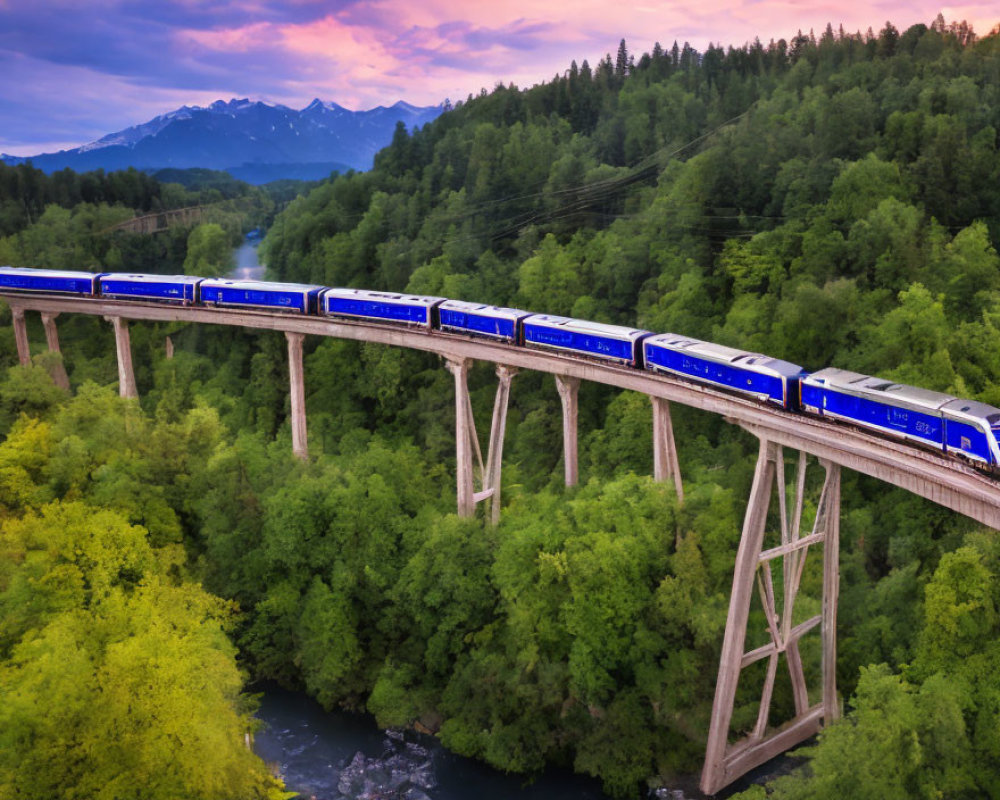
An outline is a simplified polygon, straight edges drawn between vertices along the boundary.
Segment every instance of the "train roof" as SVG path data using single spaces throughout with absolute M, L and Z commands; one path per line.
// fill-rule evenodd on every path
M 413 303 L 428 305 L 446 300 L 442 297 L 413 295 L 404 293 L 384 292 L 371 290 L 334 287 L 325 289 L 324 296 L 349 297 L 358 297 L 363 299 L 402 303 Z
M 518 309 L 506 307 L 501 307 L 475 302 L 448 299 L 441 303 L 441 308 L 472 313 L 503 315 L 506 317 L 525 317 L 530 316 L 534 313 Z
M 940 410 L 947 404 L 957 399 L 953 395 L 894 382 L 890 380 L 836 368 L 827 368 L 811 374 L 806 380 L 811 383 L 822 382 L 834 389 L 861 396 L 879 396 L 886 401 L 904 404 L 924 410 Z
M 103 273 L 98 276 L 101 281 L 108 280 L 126 280 L 139 283 L 160 283 L 164 282 L 183 283 L 187 284 L 200 282 L 206 279 L 197 276 L 177 275 L 140 274 L 120 273 Z
M 621 326 L 566 317 L 542 314 L 532 314 L 524 320 L 525 324 L 538 324 L 553 327 L 559 327 L 581 333 L 601 335 L 632 339 L 649 334 L 649 331 Z
M 883 390 L 887 395 L 929 408 L 937 410 L 956 399 L 953 395 L 948 394 L 902 384 L 893 384 Z
M 321 290 L 326 287 L 317 285 L 250 280 L 213 278 L 203 280 L 202 288 L 212 288 L 227 287 L 252 291 L 306 291 Z
M 1000 426 L 1000 408 L 976 401 L 962 399 L 958 398 L 942 406 L 942 412 L 950 416 L 963 418 L 985 423 L 991 427 Z
M 65 270 L 54 270 L 38 268 L 26 267 L 0 266 L 0 273 L 9 273 L 57 277 L 74 278 L 76 279 L 85 278 L 94 279 L 95 273 L 83 271 Z

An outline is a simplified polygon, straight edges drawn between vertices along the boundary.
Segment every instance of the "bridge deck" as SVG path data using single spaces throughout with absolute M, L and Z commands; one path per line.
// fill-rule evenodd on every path
M 1000 483 L 970 467 L 942 454 L 920 449 L 857 429 L 771 408 L 751 400 L 670 377 L 564 355 L 449 334 L 362 321 L 351 321 L 276 313 L 113 300 L 12 294 L 0 294 L 12 307 L 47 313 L 76 313 L 144 321 L 176 321 L 255 328 L 372 342 L 432 352 L 450 359 L 472 359 L 577 378 L 631 390 L 720 414 L 756 435 L 785 446 L 805 451 L 913 492 L 1000 531 Z

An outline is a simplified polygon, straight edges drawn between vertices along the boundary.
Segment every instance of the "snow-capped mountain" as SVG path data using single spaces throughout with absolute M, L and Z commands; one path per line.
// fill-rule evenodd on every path
M 31 160 L 34 166 L 50 173 L 68 166 L 77 171 L 122 169 L 131 166 L 145 170 L 198 167 L 224 170 L 243 180 L 258 183 L 285 177 L 322 178 L 334 170 L 370 169 L 375 153 L 390 142 L 397 122 L 401 121 L 411 130 L 436 118 L 445 106 L 417 107 L 401 101 L 392 106 L 354 112 L 333 103 L 316 99 L 300 111 L 281 105 L 243 99 L 226 101 L 218 100 L 207 107 L 185 106 L 138 125 L 110 134 L 78 148 L 26 158 L 2 156 L 6 164 Z

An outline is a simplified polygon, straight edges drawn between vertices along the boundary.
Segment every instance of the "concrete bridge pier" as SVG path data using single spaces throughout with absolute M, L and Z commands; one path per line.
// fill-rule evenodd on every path
M 495 525 L 499 522 L 502 455 L 511 382 L 517 372 L 516 368 L 501 364 L 496 365 L 496 373 L 499 381 L 494 407 L 486 465 L 484 467 L 468 386 L 468 371 L 472 364 L 471 359 L 446 359 L 446 366 L 455 378 L 456 430 L 456 461 L 457 505 L 458 515 L 462 517 L 474 517 L 476 504 L 491 499 L 490 523 Z M 474 488 L 474 467 L 473 454 L 478 468 L 481 490 L 476 492 Z
M 498 364 L 496 370 L 498 385 L 494 407 L 483 487 L 484 491 L 492 491 L 490 511 L 490 523 L 495 526 L 499 523 L 500 509 L 501 479 L 502 455 L 511 383 L 518 370 L 514 367 Z
M 737 557 L 701 783 L 702 792 L 713 794 L 750 770 L 807 739 L 839 715 L 835 670 L 836 650 L 836 612 L 839 584 L 840 465 L 821 460 L 826 476 L 811 533 L 800 536 L 807 463 L 806 453 L 800 452 L 792 513 L 788 515 L 782 446 L 761 437 L 759 454 Z M 743 669 L 763 659 L 768 660 L 756 724 L 748 736 L 730 744 L 730 729 L 738 681 Z M 792 626 L 794 605 L 801 581 L 808 547 L 823 543 L 823 592 L 821 613 Z M 804 634 L 818 626 L 822 638 L 821 701 L 810 706 L 798 642 Z M 777 727 L 769 725 L 770 708 L 779 660 L 783 653 L 789 671 L 796 715 Z M 744 651 L 751 596 L 756 583 L 766 619 L 769 642 L 748 652 Z M 777 489 L 780 517 L 780 544 L 763 550 L 766 523 L 773 489 Z M 780 558 L 782 562 L 779 604 L 771 563 Z
M 303 349 L 304 333 L 286 332 L 288 354 L 290 389 L 291 423 L 293 452 L 296 457 L 303 460 L 308 460 L 307 425 L 304 388 Z
M 121 397 L 137 398 L 138 396 L 133 367 L 128 324 L 121 316 L 109 316 L 104 319 L 113 323 L 115 335 L 119 377 L 119 393 Z
M 61 352 L 55 320 L 58 313 L 42 312 L 41 316 L 46 336 L 48 351 L 60 354 L 60 359 L 50 367 L 50 373 L 54 383 L 62 389 L 69 390 L 70 386 L 68 376 L 61 358 Z
M 453 374 L 455 382 L 456 434 L 456 470 L 457 492 L 457 512 L 460 517 L 473 517 L 475 509 L 472 458 L 472 440 L 475 435 L 471 409 L 471 401 L 467 385 L 468 371 L 472 362 L 468 359 L 447 359 L 446 368 Z
M 11 305 L 11 311 L 19 362 L 23 366 L 31 363 L 30 345 L 28 336 L 24 309 L 16 305 Z M 59 313 L 42 311 L 40 313 L 46 336 L 48 351 L 61 354 L 55 320 Z M 54 383 L 61 388 L 69 390 L 69 381 L 63 362 L 60 360 L 49 365 L 49 371 Z
M 570 488 L 578 483 L 578 391 L 580 383 L 579 378 L 556 374 L 554 375 L 563 410 L 563 437 L 565 476 L 565 485 Z
M 683 488 L 672 425 L 669 403 L 666 399 L 651 395 L 653 418 L 654 481 L 663 482 L 672 478 L 677 496 L 680 503 L 684 501 Z
M 26 365 L 31 363 L 30 349 L 26 326 L 25 313 L 23 309 L 17 306 L 12 305 L 11 310 L 15 339 L 20 365 Z

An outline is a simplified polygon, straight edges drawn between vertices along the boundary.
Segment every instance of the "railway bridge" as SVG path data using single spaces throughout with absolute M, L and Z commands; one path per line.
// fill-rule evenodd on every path
M 734 574 L 701 782 L 702 791 L 713 794 L 753 768 L 808 738 L 841 713 L 835 674 L 839 554 L 840 469 L 852 469 L 921 496 L 1000 531 L 1000 485 L 974 469 L 938 453 L 921 450 L 853 428 L 786 413 L 731 394 L 668 377 L 566 355 L 514 347 L 497 342 L 371 322 L 250 311 L 100 299 L 5 294 L 1 296 L 10 304 L 20 362 L 31 362 L 25 314 L 40 313 L 49 350 L 59 351 L 56 316 L 73 313 L 101 316 L 114 326 L 121 396 L 137 397 L 129 337 L 129 321 L 177 321 L 283 331 L 287 339 L 290 381 L 292 445 L 296 456 L 308 458 L 302 343 L 306 335 L 334 337 L 415 349 L 439 354 L 454 377 L 456 413 L 457 509 L 460 516 L 473 516 L 478 503 L 489 504 L 489 519 L 495 524 L 499 517 L 503 439 L 511 384 L 520 369 L 553 373 L 562 405 L 565 481 L 568 487 L 577 483 L 577 394 L 580 381 L 591 381 L 643 393 L 651 397 L 655 479 L 672 482 L 680 500 L 684 497 L 670 414 L 670 402 L 715 412 L 759 439 L 759 453 L 735 562 Z M 468 369 L 475 360 L 495 364 L 498 382 L 485 465 L 481 454 L 467 383 Z M 738 681 L 743 669 L 761 660 L 768 662 L 756 722 L 750 734 L 734 742 L 730 731 Z M 823 582 L 820 613 L 794 624 L 796 599 L 809 548 L 821 550 Z M 794 697 L 795 716 L 777 723 L 771 719 L 771 700 L 780 662 L 788 671 Z M 820 685 L 809 692 L 799 649 L 799 639 L 816 628 L 821 639 Z M 766 615 L 768 643 L 746 650 L 747 621 L 755 584 Z M 807 471 L 818 466 L 824 473 L 818 509 L 808 532 L 802 525 Z M 779 525 L 770 538 L 778 543 L 764 547 L 772 498 L 777 497 Z M 795 453 L 791 480 L 786 478 L 786 449 Z M 68 387 L 64 372 L 53 377 Z
M 159 211 L 132 218 L 116 224 L 106 229 L 102 233 L 112 233 L 118 231 L 135 234 L 152 234 L 164 231 L 175 225 L 188 226 L 201 221 L 210 206 L 200 205 Z

